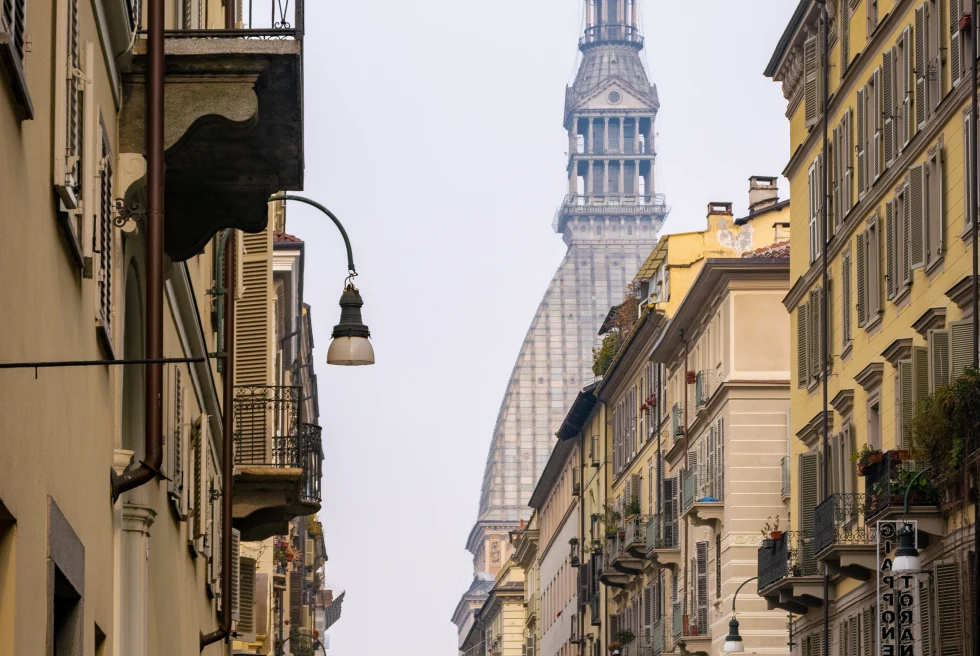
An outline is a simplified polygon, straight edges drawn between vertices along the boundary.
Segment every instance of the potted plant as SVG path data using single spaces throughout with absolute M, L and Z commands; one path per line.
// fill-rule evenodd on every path
M 860 450 L 851 454 L 851 461 L 856 464 L 859 475 L 864 476 L 866 475 L 872 464 L 881 462 L 882 458 L 881 450 L 873 449 L 866 443 Z
M 604 505 L 603 521 L 606 533 L 606 537 L 609 539 L 615 538 L 618 531 L 618 523 L 621 517 L 620 513 L 616 510 L 608 505 L 608 503 Z
M 624 645 L 629 644 L 635 640 L 635 636 L 633 632 L 627 629 L 619 629 L 614 635 L 615 641 Z
M 779 528 L 779 516 L 777 515 L 774 520 L 772 516 L 768 517 L 766 523 L 761 531 L 763 539 L 763 547 L 771 549 L 775 547 L 776 542 L 782 538 L 783 532 Z
M 779 530 L 779 517 L 780 516 L 776 515 L 771 528 L 770 532 L 770 536 L 772 540 L 777 541 L 781 539 L 784 531 Z
M 624 515 L 627 520 L 642 513 L 642 509 L 640 501 L 635 497 L 627 503 L 624 509 Z

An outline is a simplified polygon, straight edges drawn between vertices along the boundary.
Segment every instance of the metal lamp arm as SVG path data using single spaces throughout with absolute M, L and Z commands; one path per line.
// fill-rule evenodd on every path
M 750 582 L 758 579 L 758 576 L 755 576 L 749 579 L 748 579 L 741 584 L 737 589 L 734 595 L 732 604 L 733 608 L 733 617 L 736 612 L 736 603 L 737 595 L 746 584 Z
M 930 469 L 928 466 L 915 474 L 909 482 L 904 493 L 903 502 L 903 519 L 908 516 L 908 501 L 910 492 L 912 487 L 919 477 Z
M 356 275 L 356 269 L 354 263 L 351 244 L 348 236 L 344 228 L 339 220 L 332 212 L 322 205 L 305 197 L 285 194 L 271 196 L 268 200 L 268 202 L 276 201 L 280 200 L 284 201 L 291 200 L 301 202 L 312 206 L 318 209 L 329 217 L 339 230 L 344 240 L 346 248 L 348 260 L 348 268 L 351 273 Z

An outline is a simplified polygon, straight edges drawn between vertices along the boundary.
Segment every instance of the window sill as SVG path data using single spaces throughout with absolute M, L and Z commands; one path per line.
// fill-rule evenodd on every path
M 848 359 L 852 353 L 853 349 L 853 341 L 849 340 L 844 346 L 841 352 L 840 357 L 842 362 Z
M 910 298 L 911 287 L 912 286 L 908 284 L 903 287 L 902 291 L 893 298 L 893 303 L 897 309 L 900 309 L 907 304 Z
M 34 116 L 34 108 L 31 100 L 23 67 L 20 59 L 15 51 L 11 34 L 0 30 L 0 63 L 7 72 L 20 120 L 32 120 Z
M 941 255 L 936 259 L 931 262 L 925 266 L 924 270 L 928 278 L 932 278 L 938 272 L 944 270 L 942 266 L 944 262 L 944 256 Z
M 960 237 L 964 242 L 971 243 L 973 239 L 973 232 L 971 224 L 966 224 L 963 232 Z
M 883 323 L 883 319 L 882 314 L 884 313 L 879 312 L 874 318 L 865 324 L 864 330 L 870 335 L 876 332 L 881 328 Z

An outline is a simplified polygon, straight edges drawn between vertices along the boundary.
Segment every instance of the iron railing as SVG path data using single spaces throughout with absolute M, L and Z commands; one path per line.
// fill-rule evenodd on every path
M 322 448 L 322 430 L 320 426 L 309 424 L 300 424 L 300 449 L 301 465 L 303 472 L 301 482 L 301 493 L 304 501 L 320 502 L 322 498 L 321 485 L 323 453 Z
M 298 467 L 302 465 L 300 443 L 299 404 L 302 388 L 291 386 L 238 386 L 235 390 L 234 408 L 235 440 L 235 463 L 239 465 L 262 465 L 276 467 Z
M 210 12 L 210 3 L 205 0 L 179 0 L 176 20 L 178 28 L 165 30 L 165 38 L 236 38 L 259 39 L 302 40 L 305 26 L 305 16 L 304 0 L 270 0 L 266 2 L 251 0 L 236 0 L 235 18 L 237 26 L 233 29 L 223 29 L 224 13 L 216 16 Z M 137 28 L 141 36 L 145 36 L 141 6 L 143 0 L 130 0 L 131 12 L 138 22 Z
M 678 547 L 676 519 L 659 515 L 653 515 L 647 523 L 646 528 L 647 551 L 655 549 L 672 549 Z M 666 524 L 661 528 L 661 520 Z
M 620 535 L 617 541 L 618 551 L 620 555 L 627 551 L 630 546 L 637 544 L 645 544 L 648 518 L 642 515 L 636 515 L 627 519 L 620 531 Z
M 696 409 L 700 409 L 709 402 L 711 393 L 710 386 L 710 371 L 701 371 L 696 374 L 695 393 L 695 403 Z
M 909 484 L 920 467 L 914 461 L 903 459 L 901 452 L 890 451 L 883 454 L 882 460 L 867 467 L 865 477 L 865 490 L 866 494 L 865 517 L 870 522 L 883 511 L 891 507 L 903 505 L 904 496 Z M 909 505 L 919 507 L 938 506 L 941 497 L 932 483 L 931 473 L 927 472 L 917 478 L 908 496 Z
M 864 494 L 838 493 L 827 498 L 815 507 L 815 553 L 818 554 L 835 544 L 874 544 L 876 539 L 873 525 L 869 526 L 865 520 L 866 498 Z
M 586 195 L 566 195 L 556 210 L 553 221 L 553 229 L 558 230 L 564 227 L 563 218 L 567 215 L 585 215 L 606 213 L 620 215 L 629 215 L 666 214 L 670 211 L 666 204 L 666 200 L 663 194 L 648 195 L 630 194 L 590 194 Z
M 580 48 L 584 50 L 593 45 L 613 43 L 630 45 L 638 49 L 643 47 L 644 39 L 640 34 L 638 28 L 625 24 L 606 24 L 588 27 L 579 43 Z
M 758 565 L 759 589 L 762 590 L 788 577 L 811 576 L 818 574 L 813 535 L 809 532 L 787 531 L 777 540 L 768 540 L 758 551 Z
M 784 456 L 781 461 L 781 495 L 784 500 L 791 496 L 791 461 L 790 456 Z

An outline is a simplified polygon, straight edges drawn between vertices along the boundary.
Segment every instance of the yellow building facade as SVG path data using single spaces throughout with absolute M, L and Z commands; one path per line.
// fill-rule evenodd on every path
M 902 524 L 901 496 L 914 482 L 911 477 L 928 463 L 912 459 L 912 426 L 919 404 L 972 366 L 971 232 L 969 222 L 969 143 L 977 131 L 970 126 L 969 32 L 960 29 L 972 3 L 889 0 L 827 3 L 829 57 L 821 59 L 820 2 L 801 2 L 779 42 L 765 74 L 782 83 L 788 106 L 791 152 L 785 174 L 791 185 L 792 286 L 784 301 L 789 312 L 793 359 L 789 477 L 791 492 L 785 511 L 792 529 L 769 550 L 759 551 L 760 592 L 771 604 L 798 614 L 793 631 L 801 654 L 815 654 L 828 636 L 830 654 L 861 654 L 899 647 L 891 638 L 880 638 L 873 624 L 882 611 L 876 591 L 880 561 L 892 554 L 877 536 Z M 924 571 L 916 585 L 915 630 L 923 653 L 958 653 L 972 642 L 969 585 L 973 570 L 968 553 L 974 528 L 965 511 L 962 479 L 935 465 L 912 490 L 909 519 L 915 521 Z M 822 326 L 828 327 L 828 437 L 824 449 L 823 359 L 820 342 Z M 827 71 L 828 115 L 822 116 L 822 77 Z M 829 289 L 822 285 L 822 249 L 827 248 Z M 829 626 L 824 627 L 822 606 L 831 603 Z M 823 571 L 830 577 L 829 600 L 823 593 Z M 821 309 L 822 294 L 829 300 L 827 322 Z M 824 118 L 830 147 L 823 153 Z M 824 206 L 828 214 L 826 233 L 821 219 Z

